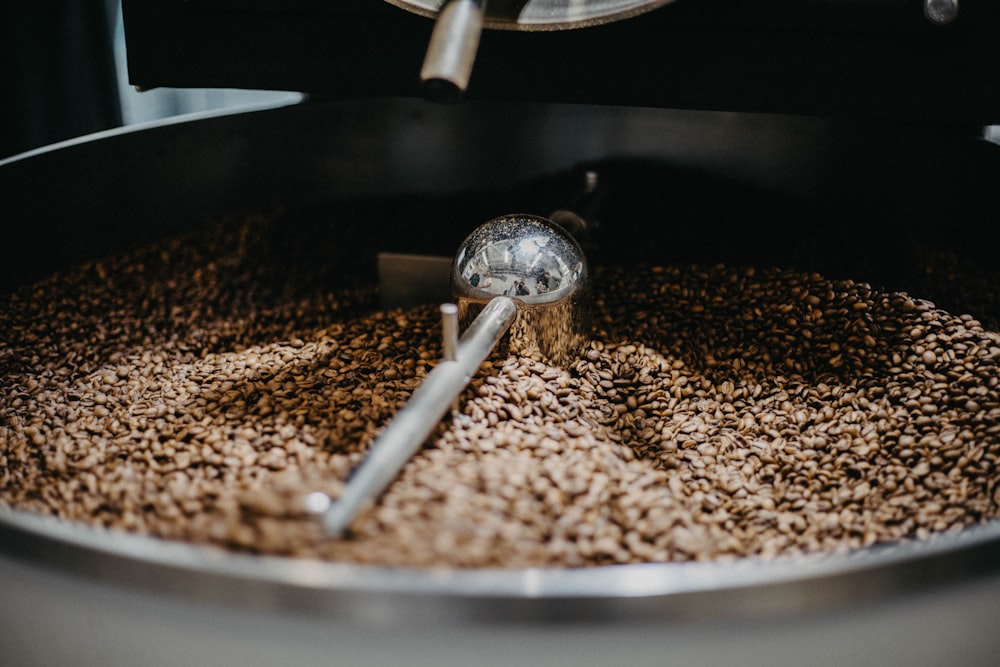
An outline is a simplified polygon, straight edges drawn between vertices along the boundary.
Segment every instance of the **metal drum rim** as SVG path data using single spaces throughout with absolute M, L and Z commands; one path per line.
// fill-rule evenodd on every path
M 593 620 L 632 620 L 640 608 L 646 620 L 721 614 L 727 616 L 791 614 L 923 590 L 1000 573 L 1000 520 L 919 541 L 875 546 L 843 554 L 821 554 L 765 560 L 753 557 L 722 561 L 608 565 L 579 568 L 406 568 L 240 553 L 213 546 L 173 541 L 142 535 L 102 530 L 20 510 L 0 508 L 0 554 L 28 560 L 34 565 L 117 583 L 200 598 L 219 599 L 244 605 L 333 611 L 355 617 L 370 616 L 372 595 L 379 599 L 437 601 L 447 606 L 460 601 L 462 621 L 484 620 L 517 622 L 534 615 L 541 603 L 545 617 L 584 617 Z M 742 603 L 755 596 L 761 598 L 762 605 Z M 506 603 L 499 610 L 488 603 L 492 600 Z M 438 612 L 451 616 L 452 610 L 439 606 Z M 639 605 L 617 604 L 637 600 Z
M 555 31 L 591 27 L 633 18 L 671 3 L 676 0 L 590 0 L 584 3 L 584 8 L 573 11 L 569 3 L 564 0 L 528 0 L 518 17 L 514 19 L 491 12 L 488 4 L 483 26 L 488 29 L 526 31 Z M 444 2 L 440 0 L 384 0 L 390 4 L 420 16 L 435 18 Z

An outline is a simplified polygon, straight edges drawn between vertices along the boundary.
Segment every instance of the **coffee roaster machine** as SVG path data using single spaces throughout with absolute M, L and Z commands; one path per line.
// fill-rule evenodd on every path
M 125 1 L 130 80 L 139 87 L 234 87 L 304 91 L 304 104 L 159 123 L 81 138 L 0 162 L 5 244 L 0 249 L 0 283 L 6 291 L 75 261 L 121 249 L 218 215 L 350 198 L 429 197 L 438 202 L 480 191 L 487 202 L 539 192 L 525 183 L 555 183 L 556 198 L 573 195 L 579 173 L 596 172 L 607 186 L 609 253 L 664 262 L 756 260 L 815 268 L 836 276 L 875 280 L 933 298 L 936 277 L 914 269 L 908 253 L 945 248 L 974 289 L 973 315 L 1000 322 L 1000 294 L 992 242 L 1000 171 L 1000 147 L 990 141 L 990 126 L 1000 123 L 1000 5 L 986 0 L 691 0 L 538 0 L 444 3 L 437 0 L 365 0 L 270 2 L 261 0 Z M 800 562 L 611 566 L 579 570 L 407 570 L 257 557 L 88 529 L 8 509 L 0 512 L 1 663 L 15 665 L 478 664 L 995 665 L 1000 639 L 1000 525 L 993 523 L 923 543 Z M 491 204 L 472 210 L 468 224 L 417 217 L 410 232 L 385 236 L 386 249 L 448 254 L 454 234 L 486 220 Z M 449 11 L 461 11 L 450 27 L 468 78 L 420 74 Z

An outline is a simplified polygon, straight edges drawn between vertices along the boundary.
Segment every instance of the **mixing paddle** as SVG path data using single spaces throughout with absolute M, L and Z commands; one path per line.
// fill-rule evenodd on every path
M 586 260 L 579 245 L 563 228 L 542 217 L 518 214 L 499 217 L 481 225 L 462 242 L 451 270 L 451 286 L 458 303 L 442 305 L 444 356 L 374 442 L 366 459 L 353 474 L 340 498 L 331 504 L 327 498 L 313 494 L 309 503 L 321 516 L 328 535 L 340 535 L 367 504 L 377 498 L 434 430 L 483 362 L 508 332 L 507 344 L 510 354 L 538 354 L 555 364 L 567 364 L 575 358 L 585 338 L 587 320 L 586 301 L 590 280 Z M 469 323 L 464 335 L 457 341 L 459 320 Z

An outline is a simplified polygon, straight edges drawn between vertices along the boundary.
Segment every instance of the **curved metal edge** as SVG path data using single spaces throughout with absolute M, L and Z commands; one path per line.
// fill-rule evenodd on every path
M 641 0 L 621 9 L 614 9 L 599 11 L 577 18 L 568 17 L 566 13 L 561 13 L 551 10 L 531 11 L 531 0 L 527 0 L 526 7 L 516 20 L 490 13 L 488 3 L 483 26 L 488 29 L 518 31 L 556 31 L 592 27 L 629 19 L 650 12 L 677 0 Z M 441 0 L 383 0 L 390 4 L 412 13 L 433 19 L 439 14 L 439 7 L 443 4 Z
M 145 131 L 173 125 L 178 125 L 257 112 L 271 111 L 303 104 L 308 101 L 307 95 L 290 90 L 288 98 L 276 102 L 254 103 L 175 115 L 159 119 L 130 124 L 75 137 L 36 148 L 6 157 L 0 158 L 0 168 L 41 155 L 53 153 L 71 147 L 91 144 L 109 138 L 140 133 Z
M 729 562 L 614 565 L 585 568 L 469 569 L 416 569 L 373 566 L 237 553 L 216 547 L 168 541 L 152 537 L 99 530 L 17 510 L 0 508 L 0 552 L 37 566 L 134 588 L 229 605 L 327 614 L 367 623 L 458 622 L 464 623 L 655 622 L 682 620 L 783 616 L 838 607 L 923 591 L 1000 573 L 1000 521 L 921 542 L 875 547 L 844 555 L 760 560 L 752 557 Z

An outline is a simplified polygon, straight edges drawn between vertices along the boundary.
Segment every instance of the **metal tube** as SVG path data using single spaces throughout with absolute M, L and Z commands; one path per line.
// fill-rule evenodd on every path
M 454 400 L 468 384 L 474 374 L 515 320 L 518 308 L 512 299 L 505 297 L 495 297 L 483 310 L 470 326 L 459 342 L 454 361 L 441 361 L 427 376 L 404 407 L 388 424 L 373 445 L 366 459 L 359 467 L 349 481 L 342 495 L 324 514 L 323 521 L 326 532 L 331 535 L 339 535 L 351 522 L 366 504 L 374 500 L 395 478 L 402 467 L 423 443 L 441 420 Z
M 442 317 L 442 359 L 445 361 L 455 361 L 457 358 L 457 349 L 459 337 L 459 326 L 458 309 L 457 305 L 451 303 L 441 304 L 440 310 Z
M 447 361 L 455 361 L 457 357 L 460 324 L 459 323 L 458 306 L 453 303 L 446 303 L 441 305 L 440 310 L 442 317 L 442 360 Z M 458 396 L 453 399 L 451 406 L 452 411 L 458 410 L 460 406 Z
M 455 99 L 467 89 L 482 30 L 485 10 L 485 0 L 449 0 L 443 7 L 437 17 L 421 71 L 421 80 L 428 88 L 429 95 L 445 99 Z

